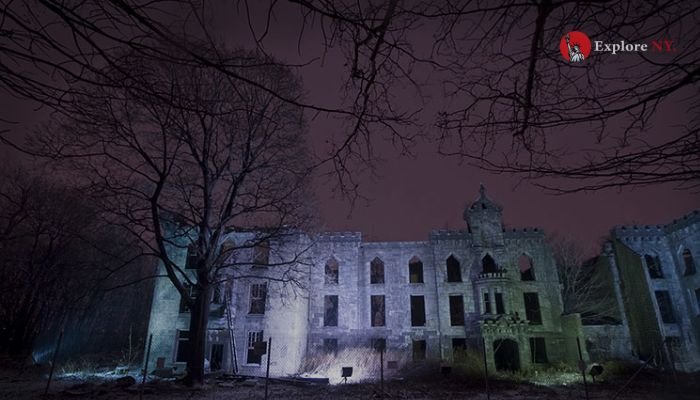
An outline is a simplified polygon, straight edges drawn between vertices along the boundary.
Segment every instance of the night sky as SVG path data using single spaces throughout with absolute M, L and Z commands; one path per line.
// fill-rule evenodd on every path
M 412 150 L 414 155 L 401 155 L 401 151 L 380 138 L 375 143 L 375 154 L 380 158 L 373 175 L 365 171 L 358 174 L 359 192 L 369 200 L 358 200 L 352 209 L 348 201 L 332 191 L 333 181 L 318 179 L 317 190 L 324 230 L 346 230 L 361 231 L 367 240 L 425 240 L 432 229 L 462 229 L 466 227 L 462 215 L 465 205 L 477 197 L 480 182 L 485 185 L 489 196 L 504 207 L 504 223 L 511 227 L 541 227 L 546 231 L 569 235 L 581 241 L 590 252 L 596 251 L 601 240 L 613 226 L 621 224 L 655 224 L 666 223 L 700 207 L 700 194 L 676 189 L 671 185 L 560 195 L 551 195 L 514 176 L 490 174 L 437 154 L 437 143 L 430 140 L 430 130 L 426 129 L 426 139 L 418 142 Z M 297 12 L 278 13 L 265 43 L 265 50 L 279 59 L 292 63 L 307 61 L 322 56 L 321 36 L 317 27 L 307 26 L 302 40 L 299 44 L 299 17 Z M 313 102 L 329 104 L 338 103 L 342 72 L 346 72 L 342 58 L 331 48 L 325 58 L 298 69 L 304 81 L 308 99 Z M 224 6 L 218 3 L 211 29 L 229 46 L 250 46 L 252 42 L 248 24 L 231 4 Z M 0 106 L 22 124 L 13 127 L 17 135 L 45 117 L 46 111 L 35 111 L 28 105 L 11 98 L 1 98 Z M 323 153 L 325 142 L 341 134 L 338 122 L 323 115 L 310 120 L 311 142 L 316 152 Z M 683 108 L 668 104 L 654 121 L 652 132 L 661 134 L 686 116 Z M 418 99 L 408 96 L 397 100 L 397 106 L 410 108 Z M 1 154 L 7 157 L 9 152 L 4 148 Z

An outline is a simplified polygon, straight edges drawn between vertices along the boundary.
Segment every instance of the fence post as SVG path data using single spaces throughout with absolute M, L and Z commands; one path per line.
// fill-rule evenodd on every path
M 143 375 L 142 384 L 139 393 L 139 399 L 142 399 L 143 395 L 143 388 L 146 382 L 148 366 L 150 354 L 152 344 L 153 334 L 150 334 L 146 352 L 145 357 L 145 359 L 143 371 Z
M 483 361 L 484 363 L 484 376 L 486 392 L 487 396 L 487 400 L 490 400 L 490 392 L 488 376 L 487 358 L 485 337 L 484 339 L 482 336 Z
M 52 361 L 50 372 L 45 390 L 44 395 L 45 396 L 47 395 L 49 390 L 53 375 L 57 359 L 57 357 L 60 347 L 64 333 L 64 329 L 61 329 L 57 342 Z
M 271 336 L 268 340 L 267 362 L 266 372 L 265 389 L 265 400 L 269 399 L 268 398 L 268 390 L 269 374 L 270 368 L 271 348 Z
M 582 352 L 580 342 L 580 338 L 578 337 L 577 336 L 576 340 L 579 358 L 579 368 L 582 374 L 583 380 L 584 385 L 585 397 L 588 400 L 589 398 L 586 375 L 586 366 L 584 361 L 582 357 Z
M 380 345 L 380 373 L 381 391 L 380 398 L 384 398 L 384 349 L 385 345 Z

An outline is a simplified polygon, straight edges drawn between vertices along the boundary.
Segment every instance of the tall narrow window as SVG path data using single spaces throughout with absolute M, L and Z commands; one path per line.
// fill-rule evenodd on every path
M 529 338 L 531 354 L 531 359 L 532 363 L 547 363 L 548 361 L 546 349 L 545 340 L 543 337 L 532 337 Z
M 427 347 L 426 344 L 426 340 L 413 340 L 412 343 L 413 357 L 413 361 L 418 361 L 427 359 L 426 358 L 426 351 Z
M 418 257 L 414 256 L 409 262 L 409 283 L 423 283 L 423 263 Z
M 532 259 L 523 253 L 518 260 L 518 264 L 521 275 L 521 281 L 534 281 L 535 277 Z
M 462 282 L 461 271 L 461 267 L 459 261 L 453 256 L 455 255 L 451 255 L 446 259 L 447 277 L 447 282 Z
M 682 254 L 683 259 L 685 267 L 685 271 L 684 275 L 688 276 L 689 275 L 694 275 L 696 272 L 696 268 L 694 260 L 692 254 L 689 249 L 685 249 Z
M 180 295 L 179 312 L 182 313 L 189 312 L 190 310 L 187 298 Z M 190 298 L 194 297 L 194 289 L 193 285 L 188 284 L 190 283 L 185 282 L 184 284 L 183 282 L 184 287 Z
M 267 241 L 263 241 L 254 246 L 253 253 L 253 262 L 254 266 L 259 267 L 265 267 L 269 265 L 270 247 L 269 243 Z
M 411 312 L 411 325 L 415 327 L 421 326 L 425 326 L 426 321 L 425 308 L 425 303 L 424 296 L 410 296 Z
M 499 292 L 495 293 L 495 298 L 496 314 L 505 314 L 505 310 L 503 298 L 503 294 Z
M 328 295 L 324 297 L 324 304 L 325 308 L 324 319 L 324 326 L 329 326 L 333 327 L 338 326 L 338 295 Z
M 187 249 L 186 262 L 185 268 L 188 269 L 196 269 L 197 267 L 197 263 L 199 258 L 198 256 L 197 245 L 193 243 L 189 245 Z
M 189 356 L 190 348 L 190 338 L 189 331 L 185 330 L 178 331 L 177 347 L 176 352 L 176 362 L 187 362 Z
M 660 291 L 655 291 L 655 295 L 659 309 L 660 314 L 661 318 L 664 323 L 675 323 L 676 319 L 671 300 L 670 293 L 665 290 Z
M 542 320 L 538 294 L 534 292 L 531 293 L 524 293 L 524 299 L 526 315 L 527 320 L 529 320 L 530 324 L 537 325 L 542 325 Z
M 494 273 L 498 271 L 494 259 L 488 254 L 486 254 L 482 259 L 482 272 L 485 273 Z
M 698 310 L 700 310 L 700 288 L 698 288 L 694 291 L 696 299 L 696 303 L 698 307 Z
M 225 301 L 225 285 L 222 283 L 218 284 L 216 284 L 213 289 L 212 298 L 212 304 L 219 305 L 224 303 Z
M 327 262 L 325 266 L 325 284 L 339 284 L 339 264 L 337 260 L 332 256 Z
M 660 260 L 658 256 L 654 257 L 648 254 L 644 256 L 650 278 L 655 279 L 660 279 L 664 278 Z
M 463 326 L 465 321 L 464 320 L 464 310 L 463 295 L 458 295 L 456 296 L 449 296 L 450 320 L 452 326 Z
M 483 295 L 483 313 L 486 314 L 491 314 L 492 312 L 490 297 L 488 292 L 484 292 Z
M 384 284 L 384 262 L 376 256 L 371 262 L 370 267 L 370 284 Z
M 385 296 L 381 295 L 373 295 L 370 297 L 371 307 L 371 326 L 376 327 L 385 326 Z
M 263 331 L 256 331 L 252 332 L 248 332 L 247 350 L 247 357 L 246 362 L 249 364 L 261 364 L 262 355 L 266 353 L 266 344 L 263 340 Z
M 265 314 L 266 296 L 267 283 L 262 283 L 260 284 L 252 284 L 250 292 L 250 305 L 249 314 Z

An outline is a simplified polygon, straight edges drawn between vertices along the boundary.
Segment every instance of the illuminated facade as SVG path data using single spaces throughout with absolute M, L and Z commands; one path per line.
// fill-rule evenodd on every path
M 215 295 L 208 338 L 207 351 L 210 368 L 255 375 L 264 374 L 267 356 L 256 351 L 254 342 L 272 337 L 271 373 L 277 376 L 305 372 L 309 356 L 338 354 L 349 349 L 385 346 L 388 364 L 433 360 L 448 364 L 458 361 L 466 349 L 480 352 L 485 342 L 489 368 L 503 370 L 527 369 L 534 365 L 564 362 L 572 364 L 579 358 L 576 339 L 582 335 L 579 315 L 563 316 L 559 281 L 553 258 L 545 244 L 543 232 L 537 228 L 505 229 L 502 222 L 502 208 L 487 197 L 483 186 L 478 197 L 463 211 L 467 229 L 458 231 L 433 231 L 426 241 L 396 242 L 365 242 L 358 232 L 331 232 L 285 244 L 292 247 L 310 244 L 310 265 L 299 265 L 293 272 L 301 285 L 292 287 L 262 277 L 269 269 L 252 267 L 230 285 L 224 285 Z M 149 331 L 154 337 L 150 368 L 181 366 L 187 343 L 188 312 L 180 306 L 179 295 L 164 277 L 156 285 Z

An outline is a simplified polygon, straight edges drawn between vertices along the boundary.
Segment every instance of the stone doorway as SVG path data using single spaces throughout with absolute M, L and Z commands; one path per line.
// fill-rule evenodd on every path
M 519 349 L 518 344 L 516 341 L 509 339 L 498 339 L 493 342 L 493 347 L 495 366 L 497 371 L 518 371 L 520 368 Z

